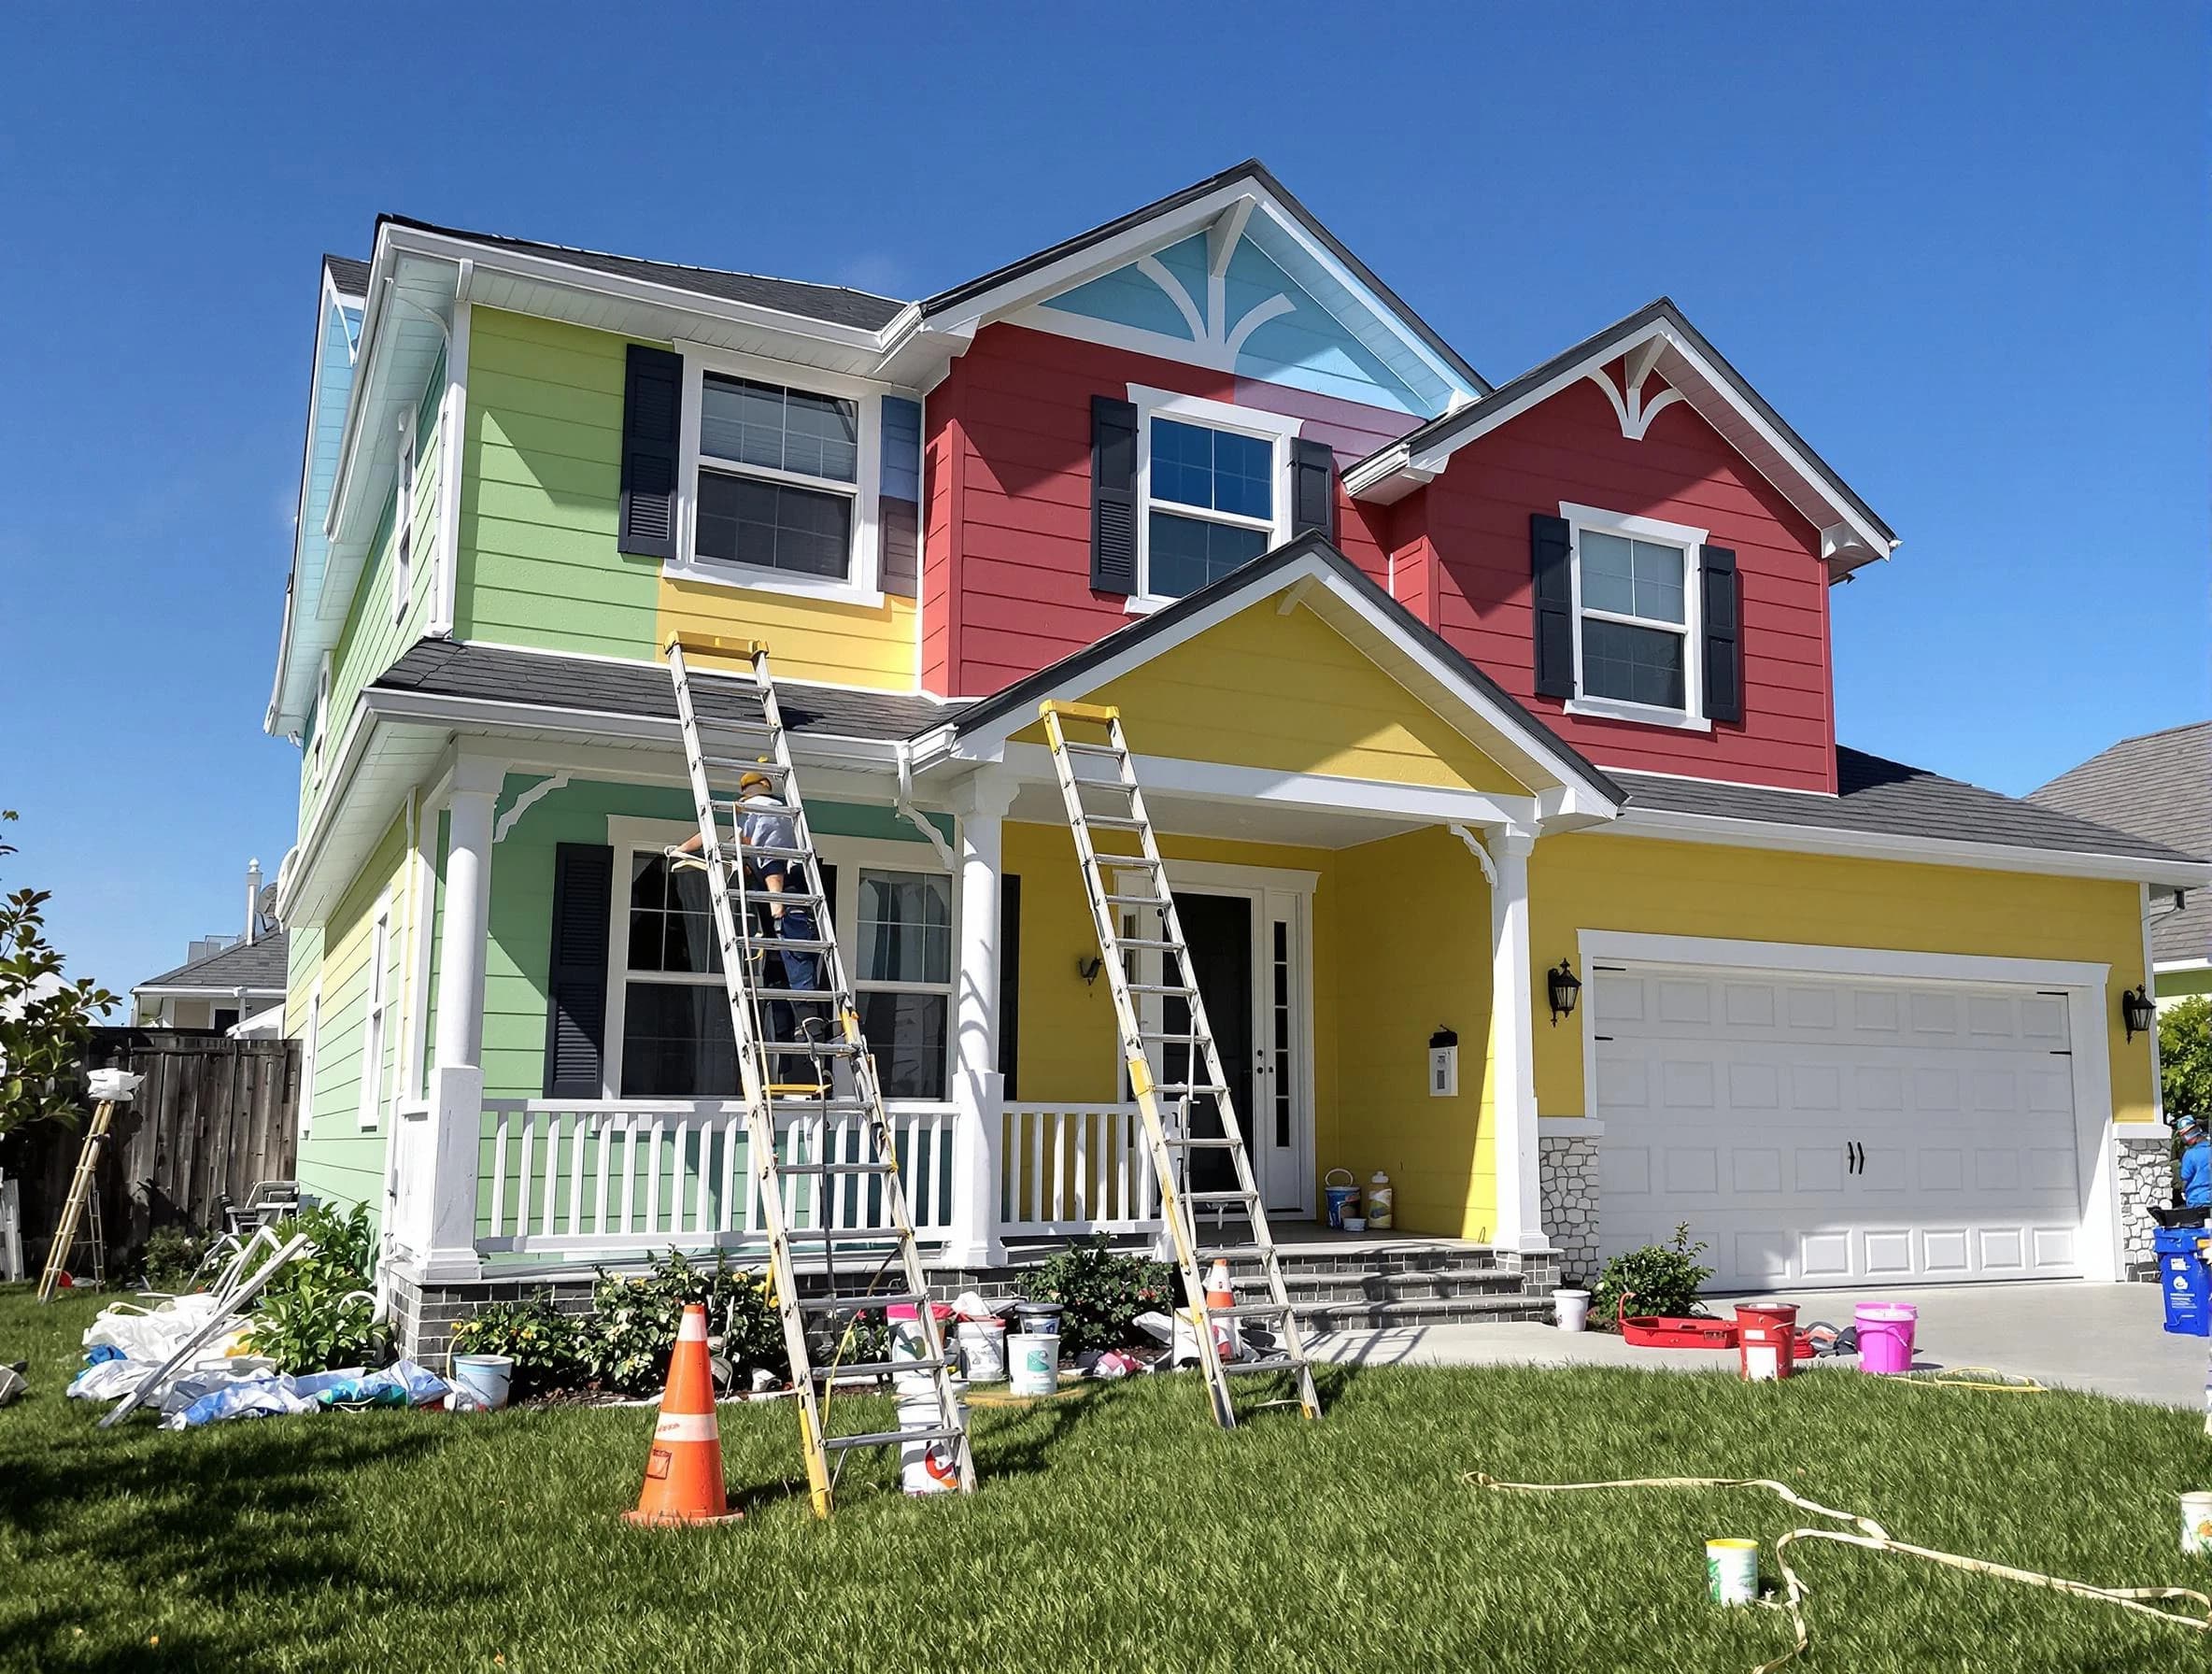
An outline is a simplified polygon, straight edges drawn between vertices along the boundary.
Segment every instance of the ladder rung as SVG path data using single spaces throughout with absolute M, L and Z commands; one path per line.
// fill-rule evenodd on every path
M 1197 1137 L 1168 1134 L 1163 1137 L 1169 1145 L 1179 1145 L 1186 1148 L 1228 1150 L 1236 1148 L 1241 1142 L 1227 1137 Z
M 812 1043 L 763 1041 L 756 1043 L 762 1052 L 787 1056 L 798 1055 L 830 1057 L 856 1057 L 861 1048 L 842 1039 Z M 782 990 L 759 990 L 765 998 L 820 999 L 819 995 L 802 991 Z
M 795 890 L 775 891 L 744 889 L 729 890 L 730 901 L 763 905 L 818 905 L 826 899 L 823 895 L 815 891 Z
M 952 1440 L 962 1436 L 962 1430 L 957 1427 L 928 1428 L 825 1437 L 822 1445 L 827 1452 L 941 1440 Z
M 1298 1358 L 1287 1355 L 1250 1361 L 1226 1360 L 1221 1362 L 1221 1369 L 1224 1372 L 1240 1374 L 1269 1372 L 1302 1369 L 1306 1363 Z
M 815 857 L 811 848 L 730 844 L 722 846 L 734 854 L 744 857 L 803 860 L 812 860 Z
M 1154 1090 L 1157 1093 L 1178 1095 L 1194 1094 L 1218 1095 L 1231 1090 L 1216 1084 L 1156 1083 Z
M 804 1096 L 781 1096 L 773 1098 L 771 1102 L 776 1114 L 786 1115 L 821 1117 L 843 1115 L 866 1117 L 874 1114 L 874 1106 L 870 1100 L 858 1099 L 823 1099 L 811 1093 Z
M 1179 941 L 1116 936 L 1114 940 L 1115 949 L 1152 949 L 1182 953 L 1184 945 Z
M 921 1298 L 917 1293 L 880 1293 L 861 1296 L 832 1296 L 799 1298 L 796 1305 L 802 1312 L 832 1312 L 848 1310 L 862 1311 L 902 1305 L 917 1305 Z
M 912 1235 L 908 1227 L 889 1227 L 815 1228 L 789 1228 L 783 1234 L 787 1241 L 831 1242 L 843 1240 L 882 1242 L 906 1241 Z
M 1118 760 L 1123 753 L 1113 745 L 1069 741 L 1062 746 L 1070 755 L 1086 755 L 1111 758 Z
M 897 1171 L 898 1165 L 892 1162 L 869 1160 L 865 1161 L 831 1161 L 809 1163 L 778 1163 L 776 1170 L 780 1176 L 812 1176 L 862 1174 L 885 1174 Z
M 691 759 L 708 769 L 726 770 L 760 775 L 773 781 L 787 778 L 796 770 L 772 758 L 765 759 L 711 755 L 702 750 Z M 729 799 L 716 799 L 723 802 Z
M 849 1363 L 833 1367 L 823 1365 L 811 1368 L 811 1375 L 817 1379 L 841 1378 L 848 1376 L 874 1376 L 954 1368 L 956 1362 L 949 1356 Z
M 1169 903 L 1160 896 L 1132 896 L 1109 893 L 1102 898 L 1110 904 L 1140 907 L 1161 908 Z
M 1108 854 L 1094 850 L 1091 858 L 1093 863 L 1102 870 L 1110 866 L 1119 868 L 1144 867 L 1157 870 L 1163 868 L 1166 862 L 1141 854 Z M 1152 904 L 1159 904 L 1156 900 Z
M 1103 815 L 1085 812 L 1081 816 L 1087 825 L 1112 830 L 1145 831 L 1148 828 L 1148 821 L 1131 816 Z
M 1242 1245 L 1239 1246 L 1201 1247 L 1196 1251 L 1195 1259 L 1201 1266 L 1221 1258 L 1232 1262 L 1257 1260 L 1265 1264 L 1274 1263 L 1277 1258 L 1273 1246 Z
M 1240 1189 L 1224 1189 L 1220 1190 L 1194 1191 L 1183 1193 L 1184 1200 L 1188 1203 L 1240 1202 L 1249 1202 L 1256 1200 L 1259 1195 L 1255 1192 Z
M 1212 1320 L 1277 1317 L 1292 1312 L 1294 1305 L 1288 1302 L 1269 1302 L 1238 1304 L 1230 1307 L 1208 1307 L 1205 1311 Z
M 1150 993 L 1167 995 L 1194 995 L 1199 991 L 1195 986 L 1184 984 L 1129 984 L 1129 991 L 1136 993 Z

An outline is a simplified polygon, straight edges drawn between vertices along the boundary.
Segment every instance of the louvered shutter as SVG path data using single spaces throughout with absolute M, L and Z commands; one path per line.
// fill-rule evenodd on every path
M 613 849 L 603 845 L 560 843 L 556 849 L 547 994 L 547 1025 L 543 1091 L 547 1098 L 596 1099 L 603 1096 L 603 1066 Z
M 1701 546 L 1705 715 L 1713 721 L 1740 722 L 1743 717 L 1740 581 L 1736 551 L 1709 545 Z
M 1133 403 L 1100 395 L 1093 397 L 1093 495 L 1091 586 L 1098 590 L 1125 595 L 1137 590 L 1137 438 L 1138 412 Z
M 632 343 L 628 348 L 619 482 L 618 548 L 622 553 L 674 559 L 676 555 L 678 438 L 683 367 L 679 355 Z
M 1333 450 L 1326 442 L 1301 437 L 1293 440 L 1291 456 L 1293 537 L 1315 532 L 1333 543 L 1337 537 L 1336 459 Z
M 1540 696 L 1568 699 L 1575 697 L 1570 530 L 1566 518 L 1538 513 L 1531 515 L 1532 587 L 1535 692 Z

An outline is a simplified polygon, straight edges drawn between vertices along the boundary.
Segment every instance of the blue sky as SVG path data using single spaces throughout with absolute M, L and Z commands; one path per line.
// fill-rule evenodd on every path
M 376 212 L 917 296 L 965 278 L 1255 153 L 1486 375 L 1499 381 L 1665 291 L 1902 534 L 1904 546 L 1834 601 L 1843 739 L 2017 794 L 2122 735 L 2206 715 L 2207 26 L 2202 7 L 1452 7 L 1369 21 L 1358 9 L 1121 7 L 1107 30 L 1046 27 L 1047 8 L 811 8 L 383 6 L 343 14 L 157 7 L 10 7 L 0 24 L 0 802 L 23 814 L 0 885 L 53 889 L 52 927 L 74 969 L 121 989 L 177 961 L 192 934 L 238 929 L 247 858 L 273 868 L 291 841 L 297 753 L 262 733 L 290 550 L 319 252 L 366 253 Z

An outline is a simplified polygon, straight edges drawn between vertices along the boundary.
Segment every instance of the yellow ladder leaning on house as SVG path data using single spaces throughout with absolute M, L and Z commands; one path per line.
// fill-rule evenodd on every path
M 767 1233 L 773 1283 L 790 1362 L 811 1500 L 816 1515 L 828 1516 L 831 1502 L 830 1456 L 848 1450 L 915 1442 L 947 1451 L 959 1491 L 972 1492 L 975 1477 L 962 1408 L 955 1397 L 943 1332 L 933 1313 L 878 1077 L 861 1029 L 849 975 L 836 940 L 823 875 L 763 644 L 678 634 L 666 646 L 731 1023 L 746 1123 L 748 1164 Z M 937 1422 L 922 1429 L 833 1435 L 825 1432 L 830 1379 L 872 1373 L 928 1374 Z M 923 1350 L 919 1358 L 817 1365 L 807 1329 L 810 1319 L 825 1319 L 832 1331 L 861 1310 L 914 1304 Z M 740 780 L 757 774 L 768 782 L 773 817 L 788 822 L 788 844 L 745 844 Z M 745 658 L 750 675 L 714 679 L 716 712 L 702 716 L 684 651 L 686 643 L 700 650 Z M 824 982 L 815 990 L 769 986 L 764 961 L 780 947 L 820 957 Z M 803 941 L 756 932 L 758 910 L 810 908 L 818 933 Z M 795 1245 L 818 1246 L 823 1291 L 802 1297 Z M 791 1042 L 773 1039 L 771 1010 L 779 1003 L 809 1012 Z M 748 862 L 781 861 L 787 887 L 778 893 L 752 887 Z M 863 1135 L 858 1157 L 832 1156 L 832 1131 L 850 1120 Z M 840 1256 L 875 1256 L 873 1272 L 839 1269 Z M 896 1262 L 900 1276 L 890 1293 L 874 1288 Z M 812 1204 L 811 1226 L 793 1225 L 799 1201 Z M 848 1225 L 838 1226 L 841 1197 L 852 1206 Z M 814 1079 L 801 1083 L 792 1071 L 803 1060 Z M 882 1215 L 859 1210 L 873 1195 Z
M 1317 1390 L 1220 1057 L 1116 708 L 1047 700 L 1040 706 L 1109 984 L 1133 1096 L 1139 1104 L 1168 1229 L 1184 1282 L 1215 1418 L 1225 1429 L 1237 1424 L 1229 1379 L 1248 1373 L 1288 1372 L 1305 1417 L 1320 1416 Z M 1216 1259 L 1258 1268 L 1266 1301 L 1210 1307 L 1201 1269 Z M 1275 1346 L 1254 1359 L 1225 1360 L 1211 1350 L 1216 1320 L 1231 1325 L 1248 1319 L 1267 1322 Z M 1244 1217 L 1245 1241 L 1200 1246 L 1196 1213 L 1233 1208 Z M 1235 1184 L 1225 1189 L 1193 1189 L 1188 1183 L 1194 1156 L 1210 1150 L 1229 1158 Z M 1179 1000 L 1188 1011 L 1186 1030 L 1148 1029 L 1138 1008 L 1141 994 Z M 1164 1083 L 1153 1066 L 1152 1043 L 1183 1048 L 1185 1070 L 1182 1083 Z M 1139 981 L 1124 958 L 1129 953 L 1160 953 L 1160 981 Z M 1219 1115 L 1219 1136 L 1193 1132 L 1193 1100 L 1209 1099 Z M 1105 743 L 1069 739 L 1070 723 L 1103 730 Z M 1109 873 L 1139 873 L 1141 893 L 1125 893 Z M 1076 762 L 1096 761 L 1108 771 L 1085 777 Z M 1138 933 L 1124 934 L 1119 915 L 1130 911 Z M 1110 852 L 1097 846 L 1102 832 L 1125 846 Z M 1173 1118 L 1163 1113 L 1163 1099 L 1174 1101 Z M 1157 935 L 1143 934 L 1156 918 Z

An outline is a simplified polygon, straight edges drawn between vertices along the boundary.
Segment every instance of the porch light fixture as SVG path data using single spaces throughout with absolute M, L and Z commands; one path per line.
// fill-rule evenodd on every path
M 1575 1009 L 1582 985 L 1571 969 L 1569 962 L 1563 958 L 1557 967 L 1547 972 L 1547 985 L 1552 1024 L 1554 1028 L 1561 1016 L 1570 1016 Z
M 2156 1002 L 2148 996 L 2145 987 L 2139 986 L 2131 990 L 2124 990 L 2120 1003 L 2127 1040 L 2131 1042 L 2137 1033 L 2148 1033 L 2156 1027 Z

